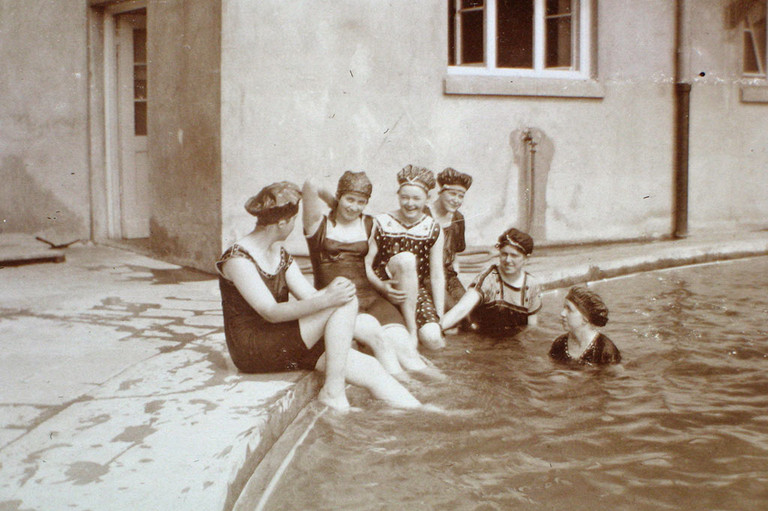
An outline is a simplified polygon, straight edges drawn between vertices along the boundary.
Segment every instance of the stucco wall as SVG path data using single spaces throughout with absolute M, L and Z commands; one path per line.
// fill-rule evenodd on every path
M 545 221 L 537 229 L 537 241 L 560 242 L 618 239 L 665 235 L 671 232 L 674 141 L 674 2 L 663 0 L 597 2 L 597 78 L 606 93 L 602 99 L 547 98 L 450 95 L 442 93 L 446 62 L 446 9 L 444 0 L 375 2 L 340 1 L 296 2 L 223 0 L 222 107 L 223 244 L 229 243 L 253 225 L 241 208 L 246 199 L 263 185 L 280 178 L 301 182 L 311 173 L 332 187 L 344 169 L 365 169 L 376 185 L 368 210 L 379 211 L 395 207 L 395 172 L 408 162 L 439 170 L 449 165 L 474 175 L 475 181 L 465 200 L 468 243 L 490 244 L 500 230 L 512 224 L 524 224 L 519 214 L 522 134 L 529 127 L 541 139 L 537 161 L 541 166 Z M 699 192 L 702 184 L 718 175 L 721 165 L 703 163 L 716 151 L 733 164 L 726 122 L 715 134 L 693 127 L 692 190 L 691 208 L 702 208 Z M 760 144 L 764 135 L 757 135 L 758 110 L 743 107 L 731 124 L 751 123 L 750 144 Z M 693 123 L 715 124 L 701 115 L 732 115 L 728 108 L 699 107 L 694 99 Z M 706 55 L 723 42 L 706 38 L 692 42 L 708 46 L 692 50 Z M 719 208 L 739 201 L 738 193 L 723 195 Z M 293 250 L 305 248 L 297 234 L 288 242 Z M 715 0 L 708 0 L 714 17 L 723 15 Z M 746 182 L 758 184 L 762 178 L 750 170 Z M 718 136 L 721 147 L 708 146 L 710 136 Z M 690 215 L 697 220 L 707 217 L 705 208 Z M 718 84 L 716 96 L 734 94 Z M 751 155 L 753 167 L 766 159 Z M 690 26 L 700 32 L 695 19 Z
M 2 181 L 0 188 L 0 232 L 54 233 L 63 237 L 88 239 L 90 233 L 88 148 L 87 141 L 87 56 L 86 9 L 84 0 L 0 0 L 0 61 L 2 65 L 0 76 L 0 174 Z
M 768 224 L 768 103 L 742 103 L 740 85 L 751 82 L 741 78 L 742 27 L 729 25 L 724 3 L 717 0 L 703 0 L 690 10 L 690 63 L 688 71 L 693 79 L 691 98 L 690 197 L 690 221 L 692 229 L 733 229 L 739 226 Z M 762 84 L 768 88 L 768 83 L 762 80 Z
M 518 180 L 520 162 L 514 153 L 520 131 L 531 126 L 545 138 L 549 153 L 537 156 L 551 161 L 546 184 L 546 239 L 553 241 L 624 238 L 669 233 L 671 211 L 673 7 L 665 0 L 600 2 L 598 75 L 606 91 L 604 99 L 569 99 L 510 97 L 451 96 L 443 94 L 446 58 L 446 10 L 443 0 L 378 2 L 324 1 L 302 4 L 268 1 L 224 0 L 222 73 L 223 235 L 225 245 L 252 225 L 241 208 L 247 197 L 269 182 L 279 178 L 300 182 L 310 173 L 325 179 L 332 187 L 343 169 L 366 169 L 376 185 L 369 209 L 376 212 L 395 206 L 395 172 L 409 162 L 439 170 L 449 165 L 472 174 L 476 179 L 465 201 L 469 243 L 488 243 L 505 227 L 518 221 Z M 301 249 L 301 239 L 294 237 L 294 246 Z
M 219 254 L 221 221 L 220 122 L 220 33 L 221 5 L 215 0 L 158 0 L 148 3 L 148 52 L 150 60 L 149 95 L 151 103 L 148 131 L 149 139 L 151 204 L 150 235 L 153 252 L 169 260 L 213 272 L 213 263 Z

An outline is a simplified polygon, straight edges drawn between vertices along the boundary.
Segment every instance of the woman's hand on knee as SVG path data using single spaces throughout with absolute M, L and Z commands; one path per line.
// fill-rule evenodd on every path
M 341 277 L 337 277 L 327 286 L 323 290 L 329 307 L 338 307 L 347 304 L 355 298 L 356 288 L 354 284 L 348 279 Z
M 407 295 L 406 291 L 396 288 L 394 281 L 388 281 L 385 283 L 386 289 L 386 298 L 391 302 L 398 305 L 406 301 Z

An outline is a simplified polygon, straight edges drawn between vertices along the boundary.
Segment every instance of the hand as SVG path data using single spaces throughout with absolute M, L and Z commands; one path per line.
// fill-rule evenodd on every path
M 395 304 L 399 304 L 403 303 L 406 299 L 406 292 L 403 290 L 397 289 L 391 281 L 385 282 L 386 292 L 386 298 L 391 302 Z
M 330 284 L 323 289 L 329 307 L 336 307 L 344 305 L 349 302 L 355 297 L 356 289 L 355 285 L 348 279 L 341 277 L 336 277 Z

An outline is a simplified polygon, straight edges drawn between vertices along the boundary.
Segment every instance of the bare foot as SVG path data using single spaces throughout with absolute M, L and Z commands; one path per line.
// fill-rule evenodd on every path
M 346 412 L 350 410 L 350 405 L 345 394 L 343 393 L 337 396 L 333 396 L 323 387 L 318 394 L 318 401 L 323 404 L 336 411 Z

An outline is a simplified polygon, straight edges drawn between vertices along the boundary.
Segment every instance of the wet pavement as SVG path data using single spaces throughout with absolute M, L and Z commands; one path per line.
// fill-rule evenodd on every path
M 229 359 L 224 339 L 218 284 L 213 275 L 186 269 L 126 251 L 106 247 L 75 245 L 66 249 L 66 262 L 0 267 L 0 510 L 231 509 L 252 472 L 284 429 L 319 390 L 319 377 L 303 372 L 266 376 L 239 374 Z M 768 231 L 693 236 L 683 240 L 537 250 L 528 267 L 549 288 L 665 267 L 768 254 Z M 479 251 L 462 259 L 465 280 L 490 257 Z

